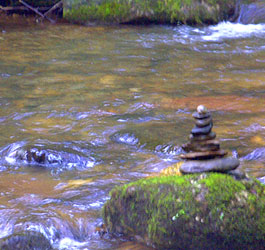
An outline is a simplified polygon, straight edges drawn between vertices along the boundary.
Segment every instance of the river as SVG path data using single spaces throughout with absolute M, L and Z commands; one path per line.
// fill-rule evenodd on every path
M 213 114 L 214 128 L 222 147 L 240 159 L 242 170 L 262 180 L 265 175 L 265 24 L 248 25 L 225 23 L 207 27 L 169 26 L 138 26 L 88 27 L 60 23 L 56 25 L 34 23 L 14 17 L 8 24 L 0 19 L 0 238 L 25 230 L 38 231 L 45 235 L 55 249 L 123 250 L 147 248 L 121 238 L 113 238 L 108 235 L 101 237 L 95 230 L 102 223 L 101 208 L 109 197 L 108 193 L 113 187 L 154 174 L 179 161 L 180 145 L 186 141 L 194 122 L 191 115 L 199 104 L 205 104 Z

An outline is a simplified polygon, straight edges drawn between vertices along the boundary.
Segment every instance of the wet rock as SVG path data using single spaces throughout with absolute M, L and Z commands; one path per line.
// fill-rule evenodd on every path
M 16 153 L 16 158 L 20 160 L 24 160 L 28 162 L 28 163 L 35 162 L 40 164 L 44 164 L 46 160 L 46 154 L 43 150 L 39 150 L 35 148 L 31 148 L 33 149 L 19 149 Z
M 216 151 L 220 149 L 220 144 L 219 140 L 206 140 L 202 141 L 197 141 L 190 143 L 190 142 L 183 145 L 182 148 L 187 152 L 193 151 L 198 152 L 212 151 Z
M 248 4 L 244 4 L 240 5 L 239 10 L 237 22 L 244 24 L 252 24 L 265 23 L 265 2 L 261 0 L 254 3 Z
M 249 178 L 247 174 L 237 168 L 238 169 L 231 170 L 226 173 L 232 176 L 237 180 L 242 180 L 247 179 Z
M 37 232 L 29 231 L 25 231 L 27 232 L 23 232 L 15 234 L 14 234 L 3 239 L 0 243 L 0 249 L 3 250 L 51 250 L 53 249 L 48 239 L 45 238 L 41 233 Z
M 203 113 L 197 112 L 195 112 L 191 115 L 196 119 L 205 119 L 210 117 L 211 116 L 209 112 Z
M 111 136 L 111 139 L 116 142 L 125 144 L 134 146 L 138 145 L 139 141 L 139 140 L 135 135 L 134 133 L 125 131 L 123 132 L 121 131 L 116 133 Z
M 252 178 L 239 181 L 227 174 L 215 173 L 198 174 L 179 176 L 166 176 L 144 179 L 122 186 L 118 186 L 111 191 L 111 199 L 106 202 L 103 209 L 103 214 L 105 222 L 109 232 L 120 234 L 137 239 L 158 249 L 176 249 L 199 250 L 212 249 L 219 250 L 242 249 L 254 250 L 263 249 L 265 242 L 265 186 L 259 182 Z
M 193 152 L 185 154 L 181 154 L 178 156 L 182 159 L 191 160 L 197 160 L 212 159 L 218 157 L 222 157 L 226 155 L 227 153 L 226 151 L 222 150 L 216 150 L 218 151 L 213 151 L 197 152 Z
M 187 161 L 182 164 L 180 168 L 180 172 L 184 174 L 200 173 L 205 172 L 220 172 L 225 173 L 235 169 L 239 166 L 240 162 L 235 158 L 231 157 L 227 157 L 227 158 L 214 159 L 210 160 L 197 160 Z
M 110 136 L 110 139 L 115 142 L 128 145 L 130 146 L 134 146 L 138 148 L 143 148 L 154 151 L 164 151 L 165 147 L 172 148 L 179 143 L 172 141 L 172 138 L 176 138 L 176 124 L 174 123 L 171 124 L 167 122 L 163 123 L 157 123 L 149 122 L 151 123 L 139 124 L 133 124 L 133 126 L 129 126 L 125 129 L 121 129 Z M 178 125 L 180 127 L 186 126 L 184 122 L 180 121 Z
M 210 134 L 204 135 L 199 135 L 195 136 L 191 134 L 190 133 L 189 139 L 192 141 L 202 141 L 211 140 L 216 138 L 216 133 L 212 132 L 208 133 Z
M 210 124 L 208 125 L 203 127 L 199 127 L 195 126 L 191 131 L 191 132 L 194 136 L 199 135 L 206 135 L 210 133 L 213 126 L 214 125 Z
M 196 119 L 195 122 L 196 126 L 199 127 L 203 127 L 207 126 L 212 123 L 212 117 L 207 117 L 209 118 L 201 119 Z
M 255 150 L 243 157 L 242 156 L 242 160 L 253 161 L 253 160 L 256 161 L 260 161 L 265 162 L 265 147 L 259 147 L 261 148 L 256 148 Z
M 33 145 L 23 145 L 22 147 L 18 147 L 15 145 L 14 149 L 10 146 L 11 150 L 7 151 L 6 160 L 13 164 L 17 164 L 26 166 L 31 167 L 35 167 L 43 169 L 48 167 L 54 173 L 58 173 L 64 170 L 76 168 L 82 169 L 90 167 L 94 165 L 96 160 L 90 155 L 90 150 L 86 154 L 82 152 L 83 148 L 76 146 L 75 149 L 70 148 L 60 147 L 56 145 L 55 149 L 50 148 L 51 145 L 46 146 L 46 145 L 39 146 Z

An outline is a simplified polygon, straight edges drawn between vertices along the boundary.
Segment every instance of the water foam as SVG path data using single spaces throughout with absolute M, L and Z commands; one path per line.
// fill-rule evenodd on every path
M 223 22 L 213 26 L 209 26 L 206 30 L 206 34 L 201 36 L 204 41 L 221 41 L 225 39 L 247 38 L 250 37 L 261 37 L 265 38 L 265 24 L 247 24 L 247 25 L 239 23 Z
M 85 246 L 86 244 L 87 246 L 87 242 L 79 242 L 67 237 L 60 240 L 59 245 L 59 249 L 62 250 L 70 249 L 75 250 L 79 250 L 80 248 Z M 89 248 L 84 248 L 87 249 Z

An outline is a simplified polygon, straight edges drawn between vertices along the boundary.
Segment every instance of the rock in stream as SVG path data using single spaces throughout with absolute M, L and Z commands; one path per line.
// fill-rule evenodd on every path
M 227 174 L 215 173 L 198 174 L 179 176 L 166 176 L 143 179 L 123 186 L 117 186 L 111 192 L 111 199 L 104 205 L 103 212 L 104 219 L 109 232 L 119 234 L 123 234 L 128 237 L 133 237 L 137 240 L 159 249 L 201 250 L 210 249 L 220 250 L 243 249 L 253 250 L 264 249 L 265 241 L 265 186 L 253 178 L 241 181 L 236 180 L 231 176 Z

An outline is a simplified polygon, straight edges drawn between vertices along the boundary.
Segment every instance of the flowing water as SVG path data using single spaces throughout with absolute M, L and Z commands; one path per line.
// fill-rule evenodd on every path
M 221 141 L 221 146 L 239 158 L 242 169 L 258 178 L 265 177 L 265 25 L 247 25 L 224 23 L 214 26 L 197 28 L 184 26 L 147 26 L 89 27 L 64 24 L 33 24 L 14 17 L 15 21 L 0 21 L 0 238 L 25 230 L 38 231 L 45 235 L 56 249 L 87 249 L 91 250 L 120 249 L 148 249 L 120 238 L 113 238 L 107 235 L 100 237 L 95 228 L 102 223 L 101 208 L 109 197 L 108 193 L 113 187 L 154 174 L 179 161 L 180 145 L 186 141 L 193 124 L 191 115 L 199 104 L 205 104 L 214 116 L 214 129 Z

